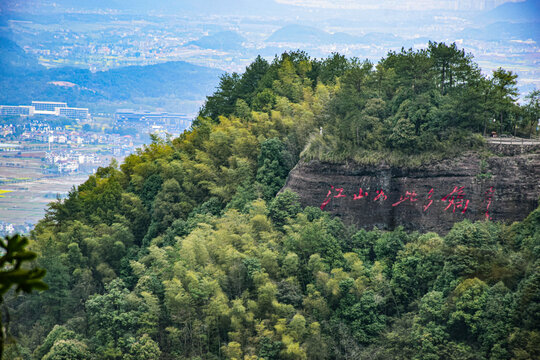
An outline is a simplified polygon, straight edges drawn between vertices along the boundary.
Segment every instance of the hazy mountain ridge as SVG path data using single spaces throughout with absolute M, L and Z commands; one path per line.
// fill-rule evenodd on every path
M 229 14 L 239 12 L 247 14 L 265 11 L 268 12 L 276 13 L 284 9 L 291 10 L 295 7 L 278 3 L 272 0 L 261 0 L 256 2 L 248 0 L 237 0 L 233 3 L 217 0 L 198 1 L 198 2 L 182 0 L 178 1 L 155 1 L 149 2 L 145 0 L 114 0 L 110 1 L 104 0 L 91 1 L 63 0 L 59 0 L 54 2 L 58 8 L 71 9 L 102 10 L 107 9 L 111 9 L 135 13 L 146 13 L 150 12 L 159 13 L 168 13 L 178 11 L 182 11 L 183 13 L 212 14 L 220 13 L 225 14 Z
M 27 71 L 43 70 L 44 69 L 33 56 L 29 55 L 12 40 L 5 36 L 0 36 L 0 73 L 1 75 L 17 72 L 22 70 Z
M 192 41 L 187 43 L 187 45 L 193 45 L 197 46 L 201 48 L 219 50 L 235 50 L 237 51 L 242 49 L 242 43 L 247 40 L 235 31 L 221 31 L 215 34 L 204 36 L 197 40 Z
M 524 22 L 533 21 L 537 21 L 540 13 L 540 2 L 535 0 L 529 0 L 521 2 L 511 2 L 505 3 L 483 14 L 479 18 L 479 20 L 487 22 L 504 21 L 515 21 L 519 19 Z
M 137 97 L 159 97 L 170 96 L 194 100 L 204 99 L 205 95 L 211 92 L 218 83 L 222 70 L 195 65 L 181 61 L 170 62 L 143 66 L 129 66 L 93 73 L 86 69 L 68 67 L 45 69 L 37 64 L 37 60 L 26 53 L 12 41 L 3 41 L 0 50 L 3 54 L 1 59 L 11 59 L 8 63 L 4 62 L 0 63 L 3 75 L 0 81 L 0 104 L 26 104 L 32 100 L 41 99 L 67 101 L 74 105 L 99 100 L 115 101 L 120 100 L 127 100 Z M 73 87 L 64 87 L 50 84 L 55 81 L 65 81 L 77 84 Z
M 287 25 L 275 31 L 271 36 L 266 39 L 266 42 L 293 42 L 314 44 L 314 43 L 337 44 L 355 44 L 353 43 L 365 44 L 385 42 L 396 42 L 402 40 L 400 37 L 389 33 L 377 32 L 371 32 L 361 36 L 357 36 L 342 32 L 330 33 L 310 26 L 295 24 Z
M 524 40 L 531 39 L 537 42 L 540 40 L 540 21 L 535 22 L 515 23 L 501 21 L 501 22 L 492 23 L 480 28 L 468 28 L 460 32 L 458 35 L 471 39 L 492 41 L 511 40 Z

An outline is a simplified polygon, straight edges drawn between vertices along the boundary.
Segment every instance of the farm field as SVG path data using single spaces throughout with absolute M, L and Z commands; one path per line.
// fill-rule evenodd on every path
M 42 166 L 46 165 L 38 154 L 26 153 L 22 156 L 9 154 L 0 155 L 0 221 L 18 226 L 28 222 L 35 223 L 43 217 L 48 203 L 56 200 L 57 196 L 64 197 L 73 186 L 78 185 L 87 179 L 89 175 L 81 174 L 59 176 L 43 175 Z
M 0 182 L 11 181 L 18 181 L 28 179 L 35 179 L 43 176 L 41 169 L 42 161 L 38 158 L 19 158 L 2 156 L 0 159 Z
M 9 190 L 0 197 L 0 220 L 16 225 L 20 225 L 26 222 L 35 223 L 43 217 L 48 203 L 56 200 L 57 196 L 64 197 L 72 187 L 80 184 L 88 178 L 88 175 L 77 174 L 59 177 L 37 179 L 29 181 L 0 185 L 0 190 Z M 1 172 L 6 168 L 0 168 Z

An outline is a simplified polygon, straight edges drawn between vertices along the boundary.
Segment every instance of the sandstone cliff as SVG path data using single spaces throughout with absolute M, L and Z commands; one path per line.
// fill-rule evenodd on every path
M 447 232 L 454 223 L 464 219 L 481 220 L 489 218 L 494 221 L 512 222 L 522 220 L 537 207 L 540 196 L 540 146 L 492 145 L 491 149 L 494 155 L 483 159 L 476 153 L 470 153 L 456 159 L 445 160 L 416 168 L 404 168 L 392 167 L 382 164 L 378 166 L 365 166 L 351 163 L 343 164 L 333 164 L 316 161 L 300 162 L 290 173 L 284 188 L 298 193 L 304 206 L 317 206 L 341 218 L 345 223 L 368 229 L 375 227 L 383 229 L 392 229 L 400 225 L 409 230 Z

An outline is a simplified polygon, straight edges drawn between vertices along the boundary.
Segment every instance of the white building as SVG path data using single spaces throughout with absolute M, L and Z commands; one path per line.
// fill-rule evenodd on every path
M 32 101 L 32 105 L 35 109 L 36 111 L 43 112 L 55 112 L 57 107 L 58 108 L 65 108 L 67 107 L 67 103 L 63 102 L 58 102 L 38 101 Z
M 68 107 L 66 102 L 61 102 L 37 101 L 32 101 L 32 106 L 24 106 L 0 105 L 0 115 L 7 116 L 28 116 L 41 115 L 60 116 L 75 120 L 86 120 L 90 118 L 89 108 L 84 108 Z
M 76 120 L 85 120 L 89 118 L 89 109 L 87 108 L 81 108 L 66 107 L 62 108 L 58 108 L 58 116 L 61 116 Z
M 18 106 L 4 105 L 0 105 L 0 115 L 5 116 L 33 116 L 35 110 L 33 106 Z

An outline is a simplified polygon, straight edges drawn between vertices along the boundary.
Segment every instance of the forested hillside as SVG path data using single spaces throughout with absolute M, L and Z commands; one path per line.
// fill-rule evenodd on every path
M 181 61 L 176 61 L 144 66 L 127 66 L 104 71 L 92 72 L 87 69 L 65 67 L 46 69 L 38 63 L 37 59 L 27 53 L 14 42 L 7 38 L 3 38 L 0 32 L 0 104 L 21 105 L 30 104 L 32 100 L 69 101 L 71 106 L 84 105 L 89 106 L 102 101 L 108 102 L 135 101 L 146 98 L 158 99 L 167 97 L 182 100 L 201 100 L 217 83 L 217 77 L 222 74 L 221 70 L 195 65 Z
M 4 354 L 10 359 L 399 359 L 527 359 L 540 357 L 540 230 L 540 208 L 521 223 L 506 225 L 494 222 L 458 223 L 444 238 L 434 233 L 368 231 L 346 226 L 318 208 L 301 208 L 296 194 L 286 191 L 276 196 L 291 169 L 302 157 L 336 161 L 374 162 L 379 160 L 421 162 L 482 146 L 481 132 L 517 131 L 529 136 L 538 106 L 538 93 L 532 93 L 528 105 L 516 105 L 515 74 L 501 69 L 484 78 L 470 56 L 453 46 L 433 43 L 427 50 L 390 53 L 376 65 L 335 55 L 323 60 L 311 59 L 303 52 L 285 53 L 270 63 L 259 57 L 241 74 L 224 75 L 216 92 L 208 98 L 192 128 L 177 139 L 155 141 L 120 163 L 99 170 L 65 199 L 51 204 L 47 214 L 32 233 L 31 249 L 39 254 L 35 265 L 46 269 L 47 292 L 9 297 L 4 300 L 10 315 L 9 331 L 14 340 Z

